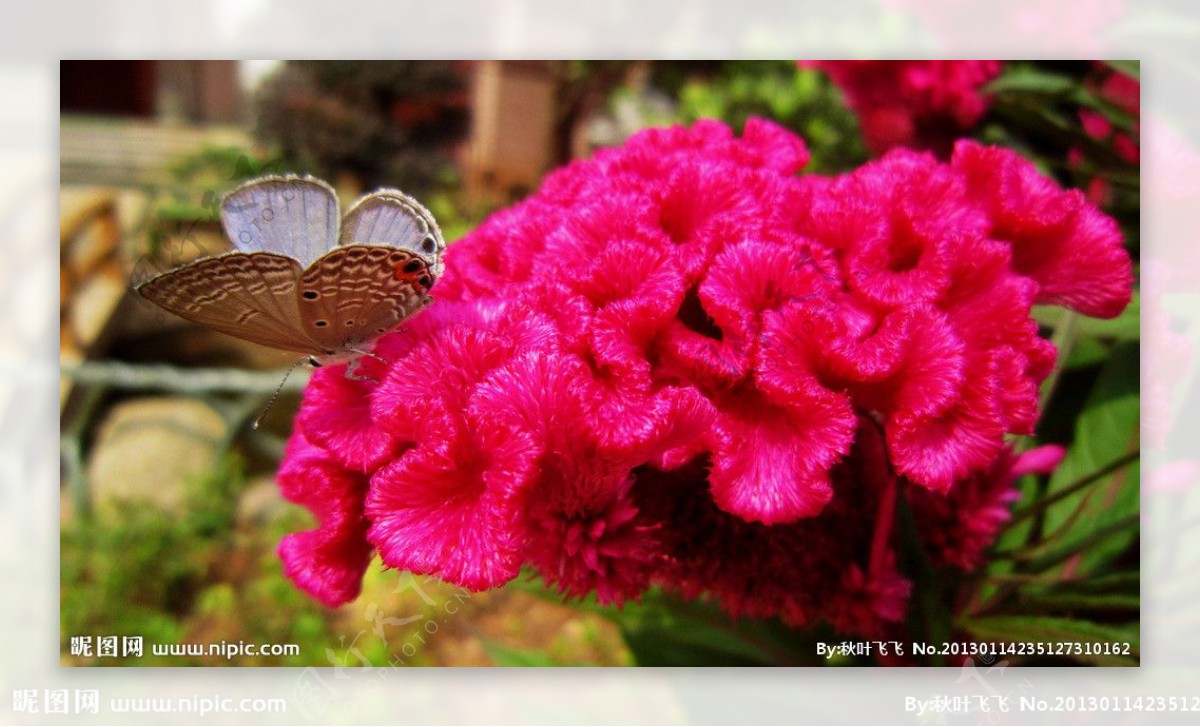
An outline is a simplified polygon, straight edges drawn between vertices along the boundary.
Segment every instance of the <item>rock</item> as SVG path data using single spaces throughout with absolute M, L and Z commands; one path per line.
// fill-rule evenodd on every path
M 60 528 L 67 526 L 75 520 L 75 507 L 74 500 L 70 492 L 66 487 L 60 488 Z
M 75 280 L 86 278 L 102 262 L 114 257 L 120 236 L 120 226 L 117 216 L 116 197 L 108 190 L 89 188 L 60 189 L 60 240 L 61 248 L 60 263 Z
M 77 345 L 84 351 L 92 351 L 105 332 L 114 313 L 126 295 L 125 281 L 115 269 L 104 268 L 83 282 L 76 290 L 69 307 L 70 331 Z
M 270 523 L 286 512 L 291 505 L 281 494 L 273 476 L 262 476 L 251 479 L 239 498 L 236 514 L 237 524 L 256 528 Z
M 106 200 L 104 208 L 92 219 L 80 228 L 71 240 L 69 245 L 64 246 L 62 264 L 75 280 L 84 280 L 104 262 L 115 259 L 117 246 L 120 238 L 120 228 L 112 201 Z
M 91 499 L 98 512 L 118 501 L 143 501 L 171 511 L 185 504 L 188 479 L 213 471 L 218 459 L 218 447 L 227 430 L 227 423 L 214 409 L 199 400 L 183 397 L 146 397 L 123 402 L 113 407 L 100 427 L 89 459 L 87 471 Z

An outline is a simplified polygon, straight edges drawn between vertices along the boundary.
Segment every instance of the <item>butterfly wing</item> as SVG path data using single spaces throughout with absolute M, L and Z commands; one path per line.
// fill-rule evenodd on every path
M 429 263 L 431 277 L 436 280 L 442 273 L 442 257 L 446 244 L 432 214 L 416 200 L 395 189 L 382 189 L 362 197 L 351 206 L 342 222 L 339 245 L 383 245 L 408 250 L 422 257 Z
M 301 274 L 300 266 L 287 256 L 264 253 L 241 254 L 236 252 L 197 261 L 160 275 L 138 286 L 136 291 L 148 300 L 181 317 L 235 337 L 272 347 L 309 354 L 321 354 L 318 345 L 305 334 L 296 305 L 296 286 Z
M 297 304 L 304 333 L 327 351 L 341 351 L 371 341 L 423 307 L 430 301 L 427 293 L 432 281 L 426 260 L 407 250 L 373 244 L 363 245 L 355 244 L 339 246 L 321 258 L 302 274 L 297 292 Z
M 314 177 L 284 176 L 266 176 L 249 181 L 226 195 L 221 202 L 221 217 L 227 235 L 237 249 L 244 253 L 264 252 L 294 257 L 303 269 L 334 247 L 338 238 L 339 220 L 338 200 L 334 191 L 328 184 Z

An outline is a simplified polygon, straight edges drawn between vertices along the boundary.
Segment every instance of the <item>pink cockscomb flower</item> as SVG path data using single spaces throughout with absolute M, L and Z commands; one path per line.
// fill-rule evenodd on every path
M 1127 131 L 1118 130 L 1106 115 L 1090 108 L 1079 108 L 1078 115 L 1083 132 L 1094 141 L 1111 151 L 1117 160 L 1128 168 L 1136 169 L 1140 159 L 1140 80 L 1102 63 L 1096 63 L 1094 71 L 1084 80 L 1085 89 L 1111 108 L 1128 117 Z M 1090 176 L 1086 184 L 1086 193 L 1089 201 L 1103 208 L 1113 202 L 1113 186 L 1103 166 L 1098 169 L 1085 151 L 1077 146 L 1068 150 L 1067 161 L 1069 166 Z M 1111 166 L 1114 160 L 1109 160 L 1105 166 Z
M 717 121 L 651 131 L 552 173 L 540 189 L 449 248 L 436 305 L 378 343 L 365 368 L 372 381 L 345 381 L 340 366 L 319 371 L 308 389 L 280 477 L 287 493 L 319 515 L 319 529 L 285 540 L 284 558 L 296 583 L 330 605 L 348 601 L 372 551 L 388 566 L 429 574 L 472 589 L 496 588 L 529 568 L 563 593 L 619 604 L 655 585 L 686 597 L 712 599 L 731 614 L 780 618 L 796 627 L 821 620 L 854 634 L 880 634 L 904 619 L 911 582 L 898 548 L 897 501 L 911 501 L 918 528 L 946 562 L 974 566 L 1003 521 L 1010 481 L 1005 435 L 1030 433 L 1037 418 L 1037 388 L 1054 366 L 1055 352 L 1029 315 L 1034 303 L 1060 304 L 1093 315 L 1116 315 L 1129 300 L 1132 268 L 1113 224 L 1076 193 L 1060 189 L 1011 152 L 962 141 L 948 164 L 927 153 L 899 150 L 842 177 L 795 175 L 808 159 L 803 141 L 771 123 L 752 118 L 739 138 Z
M 964 481 L 947 497 L 934 496 L 927 492 L 913 492 L 912 503 L 915 517 L 927 525 L 922 530 L 922 540 L 936 563 L 955 566 L 968 572 L 982 564 L 984 553 L 1011 515 L 1010 507 L 1021 495 L 1013 485 L 1019 477 L 1026 474 L 1047 474 L 1055 470 L 1066 451 L 1057 445 L 1044 445 L 1018 455 L 1006 450 L 986 471 Z
M 308 442 L 302 434 L 297 433 L 290 441 L 278 477 L 282 492 L 289 500 L 308 507 L 318 519 L 318 528 L 285 536 L 278 548 L 285 572 L 297 585 L 328 606 L 336 606 L 355 598 L 361 589 L 362 578 L 373 551 L 365 538 L 368 523 L 363 515 L 363 502 L 367 487 L 367 478 L 342 466 L 324 449 Z
M 949 153 L 953 141 L 976 124 L 988 109 L 988 99 L 981 91 L 982 86 L 999 74 L 1000 61 L 986 60 L 945 61 L 941 60 L 883 60 L 879 61 L 801 61 L 800 65 L 819 69 L 827 73 L 842 91 L 848 104 L 858 117 L 864 139 L 873 153 L 880 154 L 894 147 L 906 147 L 933 151 L 943 157 Z

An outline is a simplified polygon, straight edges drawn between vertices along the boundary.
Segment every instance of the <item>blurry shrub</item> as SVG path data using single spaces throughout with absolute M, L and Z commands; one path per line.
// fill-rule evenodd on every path
M 465 138 L 470 121 L 463 63 L 426 61 L 289 61 L 263 83 L 255 98 L 256 134 L 262 142 L 278 150 L 288 168 L 305 171 L 332 181 L 345 174 L 353 174 L 364 188 L 394 185 L 418 195 L 454 181 L 453 147 Z
M 687 124 L 701 118 L 720 119 L 739 130 L 750 116 L 768 118 L 799 134 L 809 147 L 813 157 L 806 167 L 807 172 L 828 173 L 851 169 L 865 161 L 867 156 L 855 118 L 844 105 L 839 92 L 824 75 L 808 69 L 798 70 L 793 61 L 727 61 L 720 64 L 710 76 L 690 78 L 680 85 L 678 120 Z
M 246 482 L 241 459 L 231 455 L 213 472 L 190 483 L 188 502 L 179 512 L 166 512 L 140 503 L 128 502 L 105 517 L 81 517 L 63 525 L 61 537 L 61 650 L 65 663 L 101 665 L 187 665 L 248 664 L 309 665 L 331 639 L 327 612 L 297 592 L 283 576 L 272 548 L 284 532 L 310 526 L 308 515 L 292 507 L 276 524 L 249 534 L 235 528 L 236 501 Z M 153 656 L 151 644 L 214 643 L 223 640 L 232 642 L 299 643 L 299 657 L 203 657 Z M 143 657 L 69 657 L 71 636 L 99 637 L 108 635 L 143 636 Z
M 607 119 L 600 120 L 604 133 L 592 134 L 605 145 L 616 145 L 643 127 L 690 123 L 703 118 L 722 120 L 738 131 L 752 115 L 769 119 L 801 135 L 813 155 L 805 171 L 823 173 L 846 171 L 868 159 L 854 116 L 843 103 L 840 93 L 823 74 L 807 69 L 798 70 L 794 61 L 672 61 L 649 64 L 626 64 L 626 83 L 613 88 L 607 98 Z

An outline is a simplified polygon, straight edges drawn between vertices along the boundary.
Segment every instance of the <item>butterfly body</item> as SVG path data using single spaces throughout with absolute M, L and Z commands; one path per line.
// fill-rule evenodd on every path
M 153 278 L 135 288 L 143 297 L 184 318 L 235 337 L 302 354 L 326 364 L 350 360 L 369 351 L 373 341 L 432 302 L 429 291 L 443 271 L 441 257 L 446 245 L 431 214 L 413 199 L 396 190 L 381 190 L 363 197 L 339 221 L 336 195 L 328 185 L 310 177 L 268 177 L 251 180 L 222 199 L 221 214 L 224 227 L 237 251 L 192 262 Z

